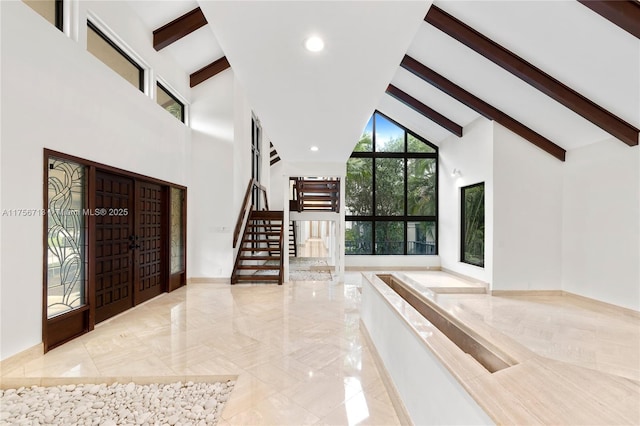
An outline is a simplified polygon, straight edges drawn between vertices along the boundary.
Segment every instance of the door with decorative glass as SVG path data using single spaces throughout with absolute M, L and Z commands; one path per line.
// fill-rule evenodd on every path
M 92 329 L 95 324 L 112 317 L 165 291 L 170 291 L 186 283 L 185 248 L 186 189 L 144 179 L 133 173 L 107 170 L 105 166 L 46 150 L 44 235 L 45 259 L 43 318 L 43 340 L 46 351 Z
M 43 335 L 45 351 L 83 333 L 90 329 L 88 294 L 87 253 L 87 217 L 84 213 L 87 206 L 87 167 L 82 164 L 61 158 L 49 157 L 46 166 L 47 185 L 46 192 L 46 204 L 44 213 L 45 243 L 44 259 L 46 268 L 45 273 L 43 327 L 46 331 Z
M 186 251 L 185 247 L 186 239 L 185 231 L 186 225 L 186 217 L 185 213 L 186 209 L 186 190 L 171 186 L 170 191 L 170 261 L 169 292 L 186 284 L 186 264 L 185 259 Z

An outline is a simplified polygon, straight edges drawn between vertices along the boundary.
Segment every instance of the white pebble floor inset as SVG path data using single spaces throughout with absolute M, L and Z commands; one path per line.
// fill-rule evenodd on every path
M 223 408 L 234 386 L 234 381 L 210 383 L 179 382 L 166 384 L 137 385 L 133 382 L 126 384 L 115 383 L 111 385 L 102 384 L 64 385 L 49 387 L 34 386 L 15 389 L 0 390 L 0 425 L 99 425 L 104 426 L 129 425 L 215 425 L 220 417 Z

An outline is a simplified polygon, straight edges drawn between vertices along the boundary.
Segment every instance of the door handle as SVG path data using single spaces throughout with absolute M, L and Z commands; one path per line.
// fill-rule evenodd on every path
M 142 247 L 137 242 L 139 238 L 139 237 L 134 235 L 130 235 L 128 239 L 132 242 L 129 245 L 129 249 L 131 250 L 136 249 Z

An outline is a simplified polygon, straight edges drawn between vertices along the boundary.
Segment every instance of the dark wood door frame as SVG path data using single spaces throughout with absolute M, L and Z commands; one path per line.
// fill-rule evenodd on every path
M 48 220 L 47 215 L 43 215 L 43 292 L 42 337 L 45 352 L 94 329 L 96 322 L 96 309 L 94 299 L 96 292 L 95 276 L 96 272 L 96 239 L 95 235 L 96 223 L 96 215 L 86 215 L 86 240 L 87 246 L 85 256 L 86 260 L 85 299 L 86 303 L 81 307 L 49 319 L 47 315 L 47 301 L 48 295 L 47 288 Z M 96 205 L 95 189 L 96 175 L 98 171 L 110 173 L 130 178 L 137 182 L 141 182 L 161 186 L 163 195 L 162 208 L 163 214 L 162 233 L 161 262 L 162 268 L 161 272 L 162 292 L 172 291 L 182 285 L 186 284 L 186 279 L 181 279 L 180 282 L 169 285 L 170 260 L 169 255 L 169 239 L 165 238 L 169 230 L 169 221 L 170 213 L 168 201 L 169 190 L 173 187 L 184 191 L 185 202 L 183 208 L 183 235 L 184 245 L 183 260 L 184 266 L 183 277 L 186 277 L 186 241 L 187 237 L 186 220 L 186 206 L 187 188 L 184 186 L 99 163 L 45 148 L 43 152 L 43 207 L 46 212 L 48 205 L 48 160 L 52 157 L 77 163 L 86 167 L 86 207 L 90 212 L 101 206 Z M 134 305 L 141 302 L 136 301 L 134 291 Z

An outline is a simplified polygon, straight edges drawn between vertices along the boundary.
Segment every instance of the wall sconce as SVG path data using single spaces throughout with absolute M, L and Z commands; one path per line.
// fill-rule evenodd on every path
M 456 178 L 461 176 L 461 171 L 459 169 L 455 168 L 451 171 L 451 177 Z

